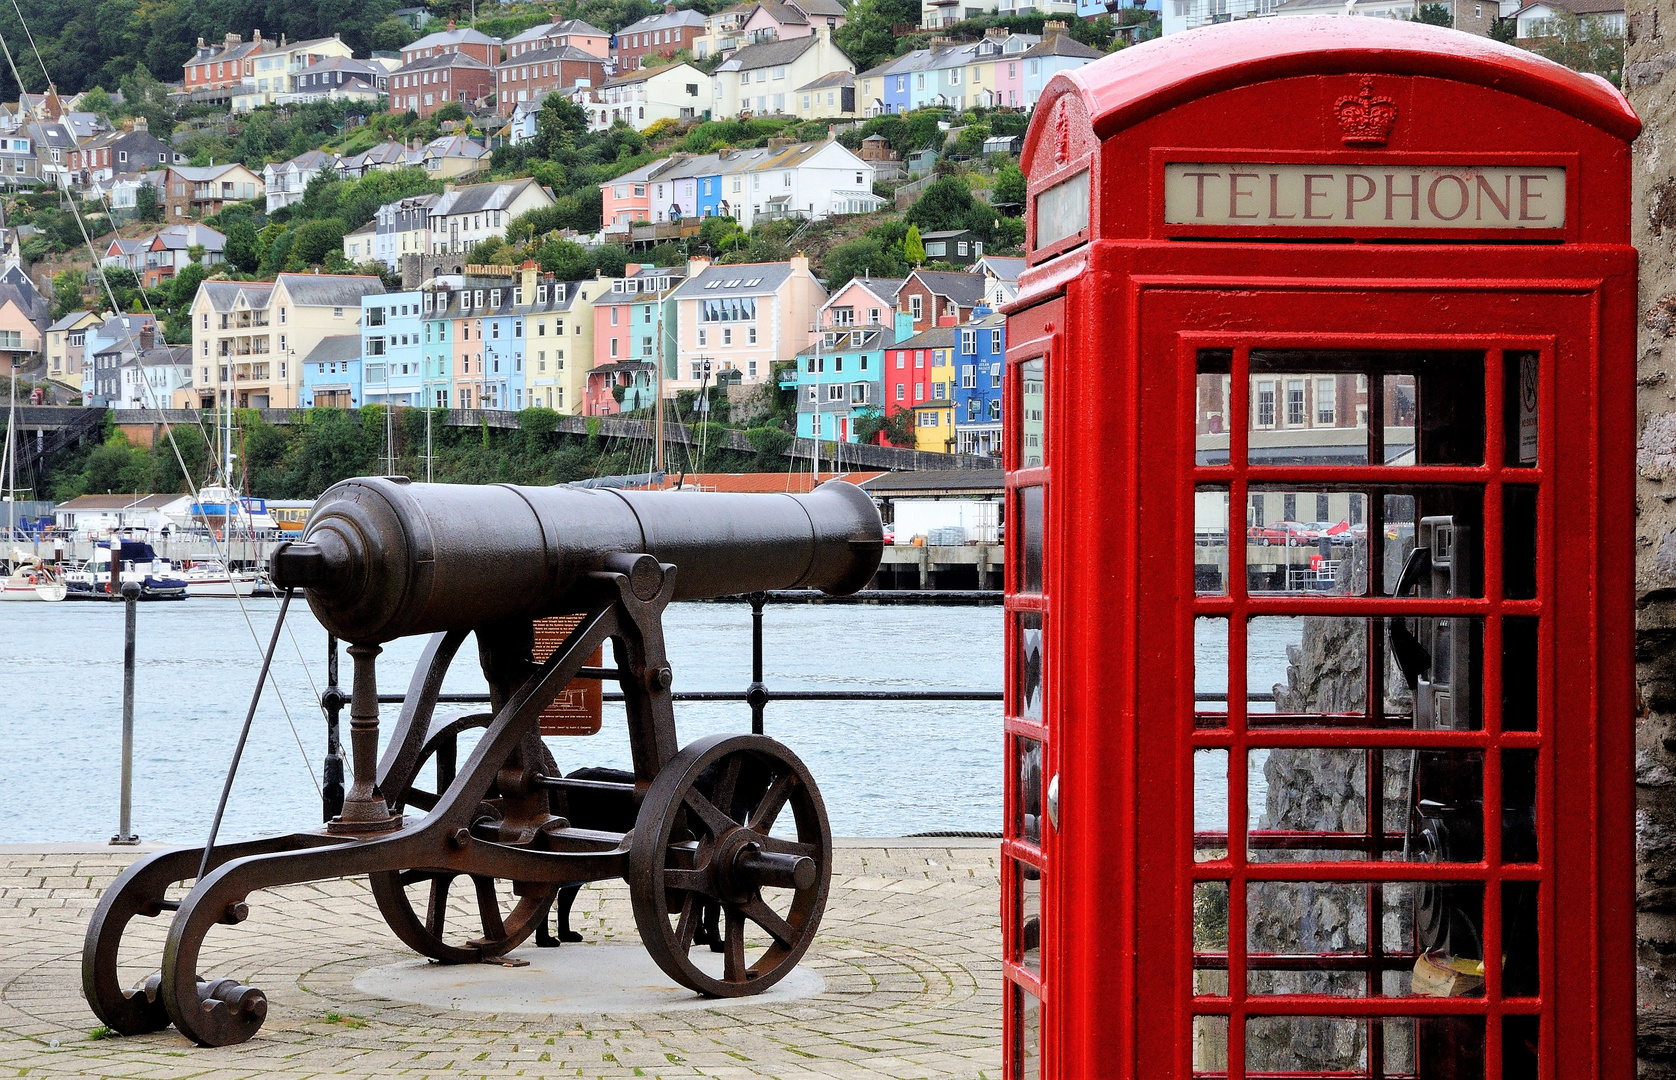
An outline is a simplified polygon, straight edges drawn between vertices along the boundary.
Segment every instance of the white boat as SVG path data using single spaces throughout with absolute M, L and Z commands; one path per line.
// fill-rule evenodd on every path
M 185 568 L 176 569 L 175 576 L 185 580 L 188 596 L 221 597 L 250 597 L 266 586 L 265 575 L 254 571 L 228 571 L 223 563 L 218 560 L 206 560 Z
M 141 600 L 185 600 L 188 595 L 186 583 L 168 561 L 157 556 L 150 544 L 128 539 L 114 538 L 96 545 L 91 560 L 78 569 L 65 572 L 64 581 L 69 587 L 69 595 L 75 599 L 121 599 L 113 594 L 111 575 L 112 545 L 117 549 L 119 583 L 133 581 L 141 586 Z
M 0 578 L 0 601 L 15 601 L 56 602 L 64 600 L 67 593 L 67 585 L 51 569 L 34 556 L 18 557 L 18 553 L 14 552 L 13 560 L 14 568 L 10 574 Z

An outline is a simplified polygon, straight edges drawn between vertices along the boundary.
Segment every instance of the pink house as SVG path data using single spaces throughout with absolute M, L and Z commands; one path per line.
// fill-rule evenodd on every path
M 853 279 L 838 289 L 821 307 L 818 321 L 819 329 L 810 335 L 810 345 L 823 332 L 848 328 L 891 327 L 898 295 L 906 279 L 864 278 Z
M 0 288 L 0 374 L 18 375 L 38 367 L 41 361 L 43 340 L 41 330 L 31 318 L 15 288 Z
M 606 231 L 625 231 L 634 221 L 651 221 L 650 177 L 668 164 L 668 158 L 641 167 L 613 180 L 600 185 L 602 193 L 602 220 Z
M 836 0 L 792 0 L 782 3 L 777 0 L 766 0 L 758 5 L 743 27 L 747 42 L 756 43 L 805 37 L 814 34 L 818 26 L 842 27 L 846 21 L 847 10 Z

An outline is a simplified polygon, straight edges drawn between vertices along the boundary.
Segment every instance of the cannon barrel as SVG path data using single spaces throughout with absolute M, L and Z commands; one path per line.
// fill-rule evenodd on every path
M 853 484 L 831 480 L 807 494 L 734 494 L 541 487 L 416 484 L 401 478 L 356 478 L 332 486 L 315 502 L 303 541 L 280 546 L 270 564 L 276 586 L 305 588 L 311 608 L 327 630 L 350 642 L 374 644 L 405 636 L 545 616 L 575 605 L 571 593 L 587 574 L 603 569 L 609 556 L 643 554 L 676 566 L 674 599 L 703 599 L 769 589 L 812 588 L 840 595 L 861 589 L 874 576 L 882 554 L 882 522 L 870 499 Z

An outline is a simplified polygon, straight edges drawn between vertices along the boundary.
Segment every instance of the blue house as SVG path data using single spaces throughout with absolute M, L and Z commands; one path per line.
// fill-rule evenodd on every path
M 998 457 L 1002 448 L 1003 380 L 1006 340 L 1006 318 L 981 306 L 974 310 L 974 317 L 960 327 L 955 364 L 958 376 L 954 392 L 954 420 L 956 449 L 960 453 Z
M 859 325 L 822 331 L 817 342 L 796 355 L 796 370 L 780 386 L 797 391 L 797 436 L 841 442 L 857 442 L 856 425 L 865 416 L 884 412 L 885 349 L 912 335 L 912 320 L 906 313 L 896 313 L 894 327 L 882 325 Z
M 410 291 L 363 296 L 361 327 L 364 395 L 361 403 L 415 406 L 423 404 L 423 336 L 422 292 Z
M 525 320 L 520 287 L 510 285 L 488 290 L 489 305 L 482 313 L 483 381 L 480 408 L 518 410 L 524 407 L 525 385 Z
M 453 321 L 448 316 L 448 292 L 432 278 L 431 287 L 423 290 L 424 312 L 422 316 L 423 332 L 421 376 L 424 402 L 432 408 L 448 408 L 452 397 L 454 354 Z
M 303 359 L 303 383 L 299 399 L 301 407 L 358 408 L 363 402 L 362 356 L 363 340 L 358 335 L 325 336 Z

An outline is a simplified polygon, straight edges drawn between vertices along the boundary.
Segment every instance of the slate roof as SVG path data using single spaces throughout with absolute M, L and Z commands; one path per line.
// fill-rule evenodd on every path
M 1026 259 L 1021 257 L 984 256 L 973 268 L 974 273 L 978 273 L 980 268 L 986 268 L 1001 280 L 1016 283 L 1026 264 Z
M 751 45 L 741 48 L 715 70 L 719 71 L 743 71 L 788 65 L 818 43 L 814 34 L 802 37 L 775 41 Z
M 839 353 L 857 351 L 867 352 L 896 347 L 892 342 L 893 334 L 890 327 L 880 326 L 833 328 L 830 332 L 840 335 L 839 341 L 832 345 L 821 344 L 808 346 L 798 352 L 797 357 L 829 356 Z M 860 346 L 850 343 L 850 334 L 856 330 L 861 330 L 864 335 Z
M 971 307 L 982 302 L 985 282 L 982 275 L 959 272 L 916 271 L 908 281 L 918 280 L 934 295 L 955 301 L 961 307 Z
M 951 492 L 992 492 L 999 494 L 1004 484 L 1004 475 L 1000 467 L 948 470 L 925 470 L 894 473 L 888 472 L 860 482 L 860 486 L 871 494 L 886 494 L 897 496 Z M 946 401 L 939 404 L 946 406 L 951 403 Z
M 506 209 L 531 185 L 539 186 L 533 177 L 499 183 L 480 184 L 467 186 L 443 194 L 432 208 L 432 214 L 436 216 L 449 216 L 459 214 L 471 214 L 489 210 Z
M 705 25 L 705 17 L 701 13 L 688 9 L 681 9 L 672 13 L 662 12 L 644 18 L 619 30 L 616 35 L 619 42 L 627 35 L 681 27 L 691 27 L 703 29 Z
M 497 40 L 470 28 L 434 32 L 403 47 L 404 52 L 462 44 L 492 44 Z
M 142 351 L 124 361 L 122 367 L 184 366 L 190 362 L 190 346 L 180 346 L 164 346 Z
M 489 71 L 489 65 L 469 54 L 458 52 L 449 52 L 417 59 L 398 68 L 393 74 L 409 74 L 419 72 L 438 70 L 445 68 L 462 68 Z
M 587 36 L 610 37 L 607 32 L 578 19 L 558 20 L 551 23 L 534 26 L 507 39 L 505 44 L 509 45 L 518 44 L 573 34 Z
M 458 157 L 469 158 L 474 160 L 489 156 L 490 152 L 480 144 L 464 136 L 442 136 L 425 145 L 424 152 L 425 157 Z
M 604 58 L 573 45 L 548 45 L 541 48 L 531 50 L 505 62 L 502 67 L 522 66 L 535 63 L 568 61 L 574 63 L 584 63 L 603 65 L 607 62 Z
M 611 78 L 602 84 L 602 89 L 634 84 L 643 82 L 655 76 L 676 72 L 685 67 L 692 74 L 707 79 L 711 77 L 689 63 L 683 62 L 679 64 L 640 69 Z
M 200 292 L 210 303 L 212 309 L 218 312 L 231 312 L 238 297 L 243 293 L 249 306 L 254 309 L 265 307 L 273 291 L 273 282 L 239 282 L 206 280 L 199 285 Z
M 760 7 L 776 22 L 782 25 L 808 26 L 808 20 L 804 13 L 789 5 L 775 0 L 762 0 Z
M 303 358 L 303 364 L 335 363 L 360 359 L 362 347 L 361 339 L 358 335 L 336 335 L 325 337 Z
M 715 299 L 766 295 L 773 294 L 792 274 L 790 263 L 749 263 L 745 264 L 712 265 L 674 290 L 673 299 Z
M 846 7 L 838 0 L 793 0 L 796 6 L 809 16 L 828 17 L 846 17 L 848 13 Z
M 939 349 L 955 347 L 959 327 L 934 327 L 888 347 L 892 349 Z
M 274 284 L 284 283 L 292 302 L 300 306 L 341 306 L 358 308 L 362 297 L 371 294 L 383 294 L 385 290 L 381 278 L 372 276 L 318 274 L 280 274 Z
M 1067 33 L 1058 33 L 1046 38 L 1019 55 L 1024 58 L 1038 58 L 1046 56 L 1060 56 L 1089 59 L 1097 59 L 1105 55 L 1099 50 L 1077 41 Z
M 75 323 L 92 313 L 85 311 L 73 311 L 47 327 L 47 332 L 52 332 L 70 329 Z
M 907 279 L 869 278 L 853 278 L 832 292 L 834 297 L 843 289 L 852 284 L 859 284 L 887 306 L 894 308 L 899 294 Z
M 840 70 L 826 74 L 811 82 L 797 88 L 795 92 L 814 90 L 820 90 L 854 86 L 856 77 L 853 72 Z

